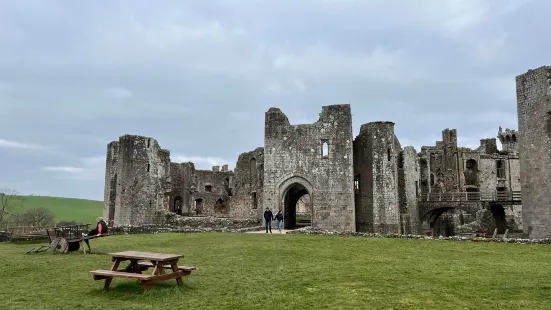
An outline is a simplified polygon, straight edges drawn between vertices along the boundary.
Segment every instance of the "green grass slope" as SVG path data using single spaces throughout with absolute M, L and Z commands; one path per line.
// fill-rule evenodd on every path
M 76 221 L 78 222 L 94 224 L 97 217 L 102 215 L 103 205 L 103 201 L 97 201 L 81 199 L 56 197 L 36 196 L 25 196 L 22 208 L 13 211 L 17 212 L 21 212 L 28 209 L 44 207 L 52 211 L 56 218 L 56 222 L 65 221 Z
M 551 251 L 548 245 L 529 245 L 435 241 L 296 235 L 262 234 L 205 233 L 201 234 L 167 234 L 114 236 L 92 240 L 92 250 L 105 253 L 126 250 L 185 254 L 179 265 L 197 266 L 191 276 L 184 278 L 184 285 L 179 289 L 174 280 L 160 284 L 152 291 L 144 294 L 136 280 L 115 278 L 108 293 L 102 291 L 103 281 L 94 281 L 88 272 L 97 269 L 110 269 L 111 257 L 104 255 L 84 255 L 80 251 L 57 256 L 49 252 L 24 255 L 32 245 L 0 244 L 0 273 L 3 279 L 0 294 L 3 309 L 195 309 L 279 309 L 548 309 L 551 301 Z

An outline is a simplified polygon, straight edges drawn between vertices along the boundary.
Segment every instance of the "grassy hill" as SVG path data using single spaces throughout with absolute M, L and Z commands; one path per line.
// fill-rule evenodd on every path
M 103 205 L 103 201 L 99 201 L 71 198 L 36 196 L 25 196 L 23 206 L 14 212 L 18 212 L 18 213 L 28 209 L 44 207 L 52 211 L 56 218 L 56 222 L 63 221 L 76 221 L 78 222 L 94 224 L 97 217 L 102 215 Z

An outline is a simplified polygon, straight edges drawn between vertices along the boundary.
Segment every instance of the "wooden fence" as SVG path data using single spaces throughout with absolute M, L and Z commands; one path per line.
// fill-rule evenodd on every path
M 423 193 L 419 195 L 419 201 L 422 202 L 453 201 L 473 201 L 506 202 L 521 202 L 521 191 L 496 191 L 492 192 L 462 192 L 440 193 Z

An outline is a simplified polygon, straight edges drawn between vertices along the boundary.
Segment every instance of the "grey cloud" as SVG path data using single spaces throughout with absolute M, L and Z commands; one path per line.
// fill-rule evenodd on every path
M 44 146 L 53 151 L 48 153 L 28 149 L 0 147 L 0 161 L 8 163 L 0 175 L 0 184 L 35 193 L 102 199 L 104 162 L 100 159 L 106 151 L 106 143 L 128 133 L 155 137 L 178 160 L 192 159 L 202 168 L 225 162 L 232 166 L 240 153 L 263 145 L 264 112 L 271 106 L 281 107 L 292 123 L 316 122 L 322 105 L 351 103 L 356 133 L 362 123 L 379 120 L 395 121 L 397 134 L 404 144 L 429 145 L 439 138 L 442 128 L 458 128 L 461 143 L 477 146 L 480 138 L 495 136 L 498 126 L 516 128 L 515 75 L 546 63 L 550 42 L 537 37 L 551 26 L 546 15 L 551 5 L 544 1 L 527 0 L 405 1 L 391 0 L 175 1 L 119 0 L 99 3 L 61 0 L 37 0 L 32 2 L 14 1 L 2 3 L 0 11 L 0 105 L 4 118 L 0 123 L 1 141 Z

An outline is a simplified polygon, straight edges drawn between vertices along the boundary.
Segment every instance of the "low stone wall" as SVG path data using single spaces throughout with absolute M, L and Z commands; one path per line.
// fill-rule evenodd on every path
M 109 234 L 112 235 L 144 234 L 171 233 L 197 233 L 218 232 L 222 232 L 245 233 L 245 232 L 261 230 L 264 227 L 258 226 L 242 228 L 237 229 L 220 227 L 216 228 L 202 227 L 180 227 L 176 226 L 156 225 L 143 225 L 141 226 L 121 226 L 113 227 L 109 228 Z
M 207 216 L 194 216 L 196 217 L 181 216 L 171 212 L 163 211 L 159 211 L 156 216 L 157 220 L 157 224 L 134 226 L 121 226 L 111 227 L 109 230 L 110 235 L 131 234 L 177 233 L 192 233 L 215 232 L 243 232 L 254 231 L 262 229 L 262 221 L 255 219 L 244 219 L 226 218 Z
M 543 239 L 508 238 L 494 238 L 472 237 L 457 236 L 443 237 L 434 237 L 423 235 L 415 235 L 407 234 L 409 235 L 391 234 L 368 233 L 354 232 L 344 232 L 320 230 L 309 227 L 303 228 L 287 232 L 287 234 L 298 234 L 321 235 L 356 237 L 386 238 L 405 239 L 437 240 L 461 241 L 480 242 L 510 243 L 521 244 L 551 244 L 551 238 Z
M 261 226 L 263 222 L 259 219 L 244 219 L 228 218 L 208 216 L 197 216 L 193 217 L 185 216 L 181 216 L 171 212 L 160 211 L 157 217 L 159 220 L 157 225 L 185 228 L 210 229 L 218 230 L 223 229 L 240 229 L 252 227 Z

